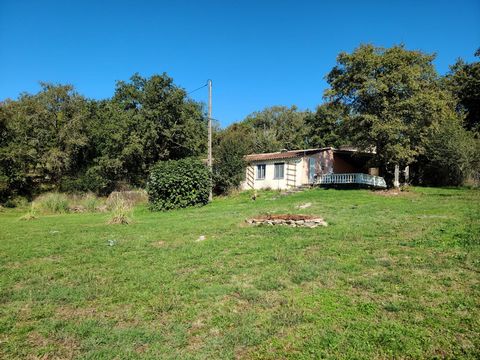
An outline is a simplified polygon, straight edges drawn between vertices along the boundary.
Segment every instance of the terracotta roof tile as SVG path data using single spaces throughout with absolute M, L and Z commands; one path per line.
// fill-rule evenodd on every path
M 252 161 L 277 160 L 303 157 L 303 156 L 320 152 L 325 150 L 332 149 L 328 147 L 329 148 L 308 149 L 288 151 L 277 152 L 271 153 L 251 154 L 246 156 L 245 159 L 247 162 Z

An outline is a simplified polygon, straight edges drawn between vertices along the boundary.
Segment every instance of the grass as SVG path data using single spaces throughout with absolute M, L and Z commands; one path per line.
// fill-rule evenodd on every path
M 52 213 L 58 213 L 60 214 L 69 212 L 69 200 L 66 194 L 55 192 L 50 192 L 52 193 L 47 193 L 38 197 L 35 201 L 36 204 L 42 211 Z
M 135 222 L 127 226 L 107 225 L 109 214 L 95 213 L 44 215 L 33 221 L 23 222 L 18 219 L 25 209 L 5 209 L 0 215 L 0 358 L 159 359 L 227 359 L 232 358 L 277 359 L 344 358 L 367 359 L 402 358 L 480 358 L 480 190 L 415 188 L 397 196 L 383 196 L 364 190 L 312 190 L 284 197 L 272 192 L 260 193 L 255 202 L 248 193 L 218 199 L 204 207 L 157 213 L 149 212 L 143 204 L 134 209 Z M 243 220 L 262 213 L 299 213 L 323 216 L 330 226 L 312 229 L 266 226 L 248 227 Z M 311 201 L 311 207 L 299 211 L 296 206 Z M 201 234 L 207 239 L 197 242 Z
M 108 220 L 108 224 L 121 224 L 126 225 L 132 222 L 131 216 L 132 210 L 132 206 L 127 200 L 120 198 L 116 198 L 111 204 L 111 209 L 112 213 L 110 219 Z

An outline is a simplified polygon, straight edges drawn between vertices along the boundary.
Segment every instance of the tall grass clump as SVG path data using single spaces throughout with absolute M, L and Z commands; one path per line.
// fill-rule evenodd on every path
M 87 193 L 81 198 L 81 203 L 84 207 L 86 211 L 91 212 L 95 212 L 103 203 L 99 198 L 92 193 Z
M 111 208 L 119 199 L 122 199 L 132 206 L 132 207 L 138 204 L 147 203 L 148 201 L 148 195 L 146 191 L 142 189 L 138 190 L 120 191 L 115 191 L 110 194 L 107 199 L 106 202 L 107 207 Z
M 41 210 L 51 213 L 69 213 L 69 201 L 68 197 L 64 194 L 56 192 L 47 193 L 40 196 L 35 200 Z
M 116 201 L 112 202 L 110 206 L 111 210 L 111 216 L 109 220 L 108 219 L 108 224 L 130 224 L 132 221 L 132 205 L 127 201 L 119 197 Z
M 25 221 L 29 221 L 34 220 L 38 218 L 38 204 L 37 204 L 34 202 L 32 202 L 30 206 L 29 210 L 27 213 L 20 217 L 20 220 Z

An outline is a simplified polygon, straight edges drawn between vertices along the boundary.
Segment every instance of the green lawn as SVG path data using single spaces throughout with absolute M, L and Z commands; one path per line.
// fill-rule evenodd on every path
M 25 210 L 4 210 L 0 215 L 0 358 L 160 359 L 285 358 L 305 359 L 316 358 L 480 358 L 480 190 L 415 188 L 396 196 L 385 196 L 365 190 L 314 190 L 283 197 L 273 192 L 261 193 L 257 201 L 252 201 L 248 194 L 216 199 L 209 206 L 153 214 L 144 207 L 136 207 L 132 225 L 107 225 L 108 214 L 72 214 L 44 216 L 32 221 L 19 221 Z M 316 228 L 252 227 L 245 224 L 245 218 L 266 212 L 316 214 L 324 217 L 330 226 Z M 296 205 L 311 201 L 312 207 L 297 211 Z M 207 236 L 205 241 L 196 241 L 201 234 Z

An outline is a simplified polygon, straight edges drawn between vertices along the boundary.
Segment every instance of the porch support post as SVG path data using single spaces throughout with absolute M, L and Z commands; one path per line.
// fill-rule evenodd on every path
M 399 165 L 395 165 L 394 174 L 394 186 L 395 188 L 399 188 L 400 185 L 399 180 Z
M 408 185 L 409 181 L 409 166 L 407 165 L 404 170 L 404 179 L 405 185 Z

